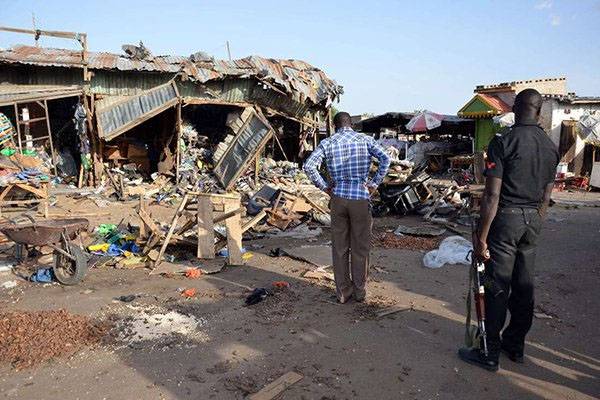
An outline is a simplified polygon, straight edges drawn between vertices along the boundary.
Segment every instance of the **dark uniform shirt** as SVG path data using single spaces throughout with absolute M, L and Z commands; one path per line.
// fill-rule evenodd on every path
M 502 182 L 499 205 L 501 207 L 518 207 L 537 208 L 542 204 L 546 186 L 554 181 L 559 158 L 558 152 L 555 145 L 543 130 L 538 125 L 517 124 L 505 133 L 498 134 L 492 140 L 488 148 L 488 157 L 486 164 L 485 176 L 501 178 Z

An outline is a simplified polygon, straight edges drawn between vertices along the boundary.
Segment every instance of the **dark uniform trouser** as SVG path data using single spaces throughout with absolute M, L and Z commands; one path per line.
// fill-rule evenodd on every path
M 366 291 L 365 287 L 368 275 L 369 261 L 369 256 L 371 245 L 371 238 L 372 218 L 368 200 L 349 200 L 332 195 L 330 204 L 331 214 L 332 250 L 333 266 L 337 297 L 344 302 L 352 295 L 359 299 L 364 298 Z
M 492 224 L 488 238 L 488 246 L 491 258 L 486 267 L 486 319 L 489 351 L 493 358 L 499 355 L 501 341 L 500 333 L 505 323 L 507 307 L 511 315 L 509 324 L 502 334 L 502 342 L 512 351 L 523 353 L 525 337 L 532 324 L 534 301 L 534 268 L 536 252 L 536 242 L 541 229 L 541 217 L 537 209 L 527 208 L 500 208 Z

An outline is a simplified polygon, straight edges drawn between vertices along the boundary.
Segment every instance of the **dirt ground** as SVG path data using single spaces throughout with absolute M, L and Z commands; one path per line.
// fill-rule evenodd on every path
M 494 374 L 463 363 L 455 355 L 464 338 L 465 297 L 467 292 L 467 266 L 453 265 L 434 270 L 422 267 L 423 251 L 374 248 L 367 304 L 335 304 L 331 283 L 301 278 L 301 274 L 312 267 L 286 257 L 268 257 L 272 248 L 324 244 L 329 240 L 327 230 L 315 241 L 292 239 L 262 239 L 244 243 L 254 254 L 243 267 L 229 267 L 218 273 L 193 280 L 150 275 L 144 269 L 124 270 L 105 267 L 91 269 L 83 282 L 77 286 L 45 285 L 23 282 L 13 289 L 0 289 L 0 310 L 64 310 L 114 322 L 119 334 L 108 343 L 81 351 L 69 359 L 55 359 L 29 369 L 15 370 L 9 365 L 0 365 L 0 398 L 13 399 L 241 399 L 287 372 L 296 370 L 304 378 L 286 390 L 279 399 L 592 399 L 600 397 L 600 341 L 598 288 L 600 284 L 600 213 L 597 195 L 573 199 L 563 192 L 560 205 L 553 207 L 540 239 L 536 291 L 538 317 L 529 336 L 524 366 L 501 357 L 501 370 Z M 288 281 L 292 287 L 247 308 L 243 300 L 249 288 L 269 287 L 273 281 Z M 118 222 L 132 211 L 135 201 L 108 209 L 79 204 L 79 209 L 112 212 L 109 216 L 93 219 L 91 223 Z M 377 219 L 376 228 L 380 233 L 399 224 L 417 225 L 419 217 Z M 414 309 L 378 318 L 377 313 L 391 305 L 410 306 Z M 196 287 L 198 296 L 185 300 L 177 290 Z M 172 209 L 151 208 L 155 215 L 173 213 Z M 138 295 L 129 303 L 116 300 L 117 296 Z M 0 275 L 0 284 L 16 278 L 6 272 Z M 73 206 L 66 201 L 60 203 L 66 210 Z

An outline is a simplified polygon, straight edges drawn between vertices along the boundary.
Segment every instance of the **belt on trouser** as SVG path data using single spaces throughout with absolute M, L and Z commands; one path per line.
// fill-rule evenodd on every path
M 498 213 L 505 214 L 517 214 L 521 215 L 525 214 L 526 215 L 528 214 L 539 213 L 539 209 L 537 208 L 521 207 L 503 207 L 498 209 Z

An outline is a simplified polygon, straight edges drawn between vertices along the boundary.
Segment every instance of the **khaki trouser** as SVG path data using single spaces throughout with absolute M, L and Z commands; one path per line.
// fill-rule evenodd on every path
M 346 302 L 352 295 L 359 300 L 365 299 L 366 291 L 365 287 L 368 275 L 371 240 L 372 219 L 368 200 L 348 200 L 332 195 L 330 206 L 331 210 L 331 221 L 333 265 L 337 297 L 342 302 Z

